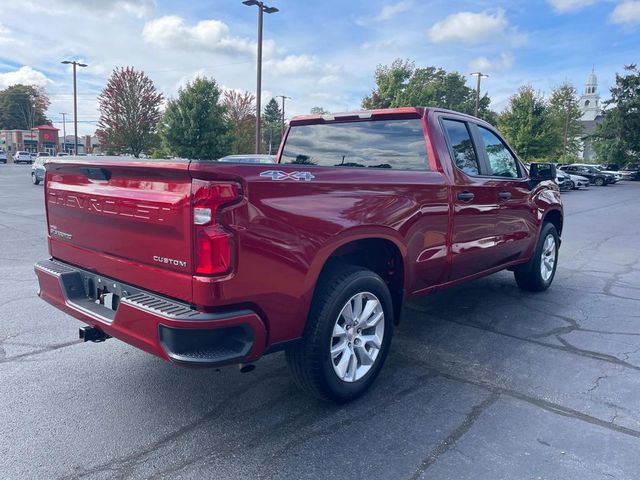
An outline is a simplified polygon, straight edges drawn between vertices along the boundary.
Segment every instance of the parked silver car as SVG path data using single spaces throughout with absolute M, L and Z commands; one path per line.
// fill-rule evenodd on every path
M 31 172 L 31 177 L 33 185 L 38 185 L 42 181 L 44 181 L 46 171 L 45 168 L 44 163 L 47 157 L 43 156 L 37 156 L 32 165 Z

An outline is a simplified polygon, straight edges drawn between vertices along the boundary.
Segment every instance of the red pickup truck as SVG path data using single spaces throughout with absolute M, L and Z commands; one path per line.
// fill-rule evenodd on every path
M 36 263 L 41 298 L 87 324 L 80 332 L 83 340 L 101 341 L 112 336 L 182 366 L 249 365 L 265 354 L 284 349 L 294 381 L 317 397 L 339 402 L 358 397 L 372 384 L 388 354 L 394 326 L 399 323 L 403 300 L 506 269 L 513 270 L 519 287 L 532 291 L 546 290 L 554 279 L 563 224 L 563 211 L 553 165 L 533 164 L 529 173 L 491 125 L 470 116 L 439 109 L 402 108 L 355 113 L 293 118 L 274 165 L 180 160 L 152 161 L 102 157 L 52 159 L 47 165 L 45 191 L 50 259 Z

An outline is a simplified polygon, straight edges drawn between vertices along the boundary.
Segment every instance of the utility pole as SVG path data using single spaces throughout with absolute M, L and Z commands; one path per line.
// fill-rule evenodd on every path
M 476 100 L 475 105 L 475 116 L 478 117 L 480 105 L 481 78 L 487 78 L 490 76 L 485 74 L 481 72 L 475 72 L 470 74 L 472 75 L 470 76 L 477 76 Z
M 256 103 L 256 122 L 255 145 L 255 153 L 260 155 L 261 147 L 261 100 L 262 78 L 262 64 L 263 30 L 263 17 L 264 13 L 271 14 L 280 11 L 276 8 L 266 6 L 263 1 L 253 0 L 245 0 L 242 3 L 248 6 L 258 6 L 258 31 L 257 54 L 257 70 Z
M 68 153 L 66 151 L 66 115 L 68 115 L 68 113 L 64 112 L 60 112 L 61 116 L 62 114 L 63 122 L 63 149 L 62 149 L 64 153 Z
M 73 94 L 74 134 L 74 155 L 77 155 L 78 144 L 77 123 L 77 98 L 76 75 L 76 71 L 77 67 L 86 67 L 89 65 L 75 61 L 71 61 L 68 60 L 60 62 L 63 64 L 69 64 L 73 65 Z
M 284 138 L 285 126 L 285 100 L 289 99 L 290 101 L 293 97 L 283 96 L 285 95 L 280 95 L 276 97 L 282 99 L 282 135 Z

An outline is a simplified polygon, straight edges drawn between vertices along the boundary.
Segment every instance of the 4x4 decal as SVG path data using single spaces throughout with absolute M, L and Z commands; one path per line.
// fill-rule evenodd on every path
M 309 181 L 313 180 L 316 177 L 310 172 L 300 172 L 296 171 L 290 173 L 282 171 L 269 170 L 261 173 L 260 176 L 265 177 L 271 178 L 271 180 L 279 181 L 284 180 Z

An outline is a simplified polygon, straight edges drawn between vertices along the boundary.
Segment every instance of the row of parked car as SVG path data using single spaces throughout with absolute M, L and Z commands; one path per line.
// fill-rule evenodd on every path
M 640 181 L 640 164 L 629 164 L 621 168 L 615 164 L 604 165 L 586 164 L 576 164 L 566 165 L 558 164 L 557 176 L 556 180 L 561 190 L 574 190 L 582 188 L 586 188 L 590 185 L 603 186 L 614 184 L 622 180 L 633 180 Z
M 46 152 L 39 152 L 37 153 L 25 151 L 17 151 L 13 156 L 13 162 L 17 164 L 31 164 L 38 158 L 52 157 L 52 155 Z M 6 164 L 8 161 L 8 154 L 4 151 L 0 151 L 0 163 Z M 66 156 L 69 154 L 61 152 L 56 155 L 59 156 Z

